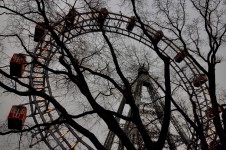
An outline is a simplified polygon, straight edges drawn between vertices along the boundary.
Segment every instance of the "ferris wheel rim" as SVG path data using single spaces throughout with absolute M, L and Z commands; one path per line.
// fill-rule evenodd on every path
M 128 23 L 128 20 L 125 20 L 129 18 L 130 17 L 123 16 L 120 14 L 113 13 L 109 13 L 109 16 L 111 15 L 115 17 L 110 17 L 106 18 L 108 19 L 118 20 L 125 23 Z M 128 32 L 128 31 L 124 29 L 119 26 L 120 27 L 115 27 L 119 30 L 122 30 L 122 32 L 114 32 L 114 33 L 123 35 L 123 34 L 123 32 Z M 187 65 L 188 64 L 189 68 L 191 64 L 194 66 L 195 66 L 189 58 L 185 58 L 184 63 L 185 61 Z M 139 39 L 136 39 L 132 37 L 133 32 L 131 32 L 127 35 L 125 35 L 123 36 L 128 36 L 128 37 L 133 39 L 139 41 Z M 175 66 L 172 66 L 172 68 L 174 68 L 176 67 L 180 69 L 179 65 L 174 62 L 172 58 L 171 59 Z M 100 30 L 90 30 L 90 32 L 86 32 L 83 34 L 87 34 L 92 32 L 100 32 Z M 171 41 L 166 37 L 164 36 L 162 40 L 164 42 Z M 193 86 L 192 85 L 190 80 L 189 85 L 190 83 L 190 87 L 186 87 L 187 89 L 192 88 L 193 91 L 195 91 Z M 116 28 L 111 26 L 104 25 L 105 28 L 106 26 L 106 29 L 111 28 Z M 58 22 L 59 23 L 55 23 L 55 26 L 60 23 L 66 20 L 64 20 L 63 18 L 63 20 Z M 76 36 L 71 37 L 74 38 L 78 36 L 80 36 L 84 33 L 80 33 Z M 84 13 L 80 15 L 82 15 L 93 14 L 93 12 L 91 13 Z M 176 46 L 178 51 L 172 48 L 174 50 L 178 53 L 180 49 Z M 82 21 L 77 23 L 74 25 L 79 25 L 77 24 L 82 23 Z M 106 30 L 106 32 L 113 32 L 110 30 Z M 152 35 L 154 35 L 154 33 L 152 32 L 148 32 Z M 40 43 L 39 43 L 36 48 L 38 49 Z M 49 84 L 48 87 L 51 91 L 51 88 Z M 33 103 L 32 98 L 29 99 L 32 99 L 29 101 Z M 149 41 L 150 43 L 149 47 L 150 46 L 153 44 Z M 174 70 L 179 74 L 177 69 Z M 176 45 L 173 42 L 169 44 L 171 44 Z M 93 20 L 93 18 L 88 18 L 91 20 Z M 187 81 L 189 81 L 187 77 L 185 76 L 187 79 Z M 134 25 L 137 27 L 140 27 L 136 25 Z M 151 29 L 154 31 L 157 31 L 153 29 Z M 122 17 L 119 19 L 118 18 L 118 17 Z M 197 97 L 196 95 L 196 99 L 198 99 Z M 36 119 L 34 115 L 33 118 L 35 118 Z M 161 52 L 165 53 L 164 51 Z M 98 26 L 99 25 L 95 26 L 98 27 Z M 189 64 L 189 62 L 190 60 L 190 64 Z M 207 101 L 207 99 L 204 100 Z M 49 112 L 50 114 L 52 113 L 50 112 Z M 31 75 L 32 77 L 32 72 Z M 207 102 L 206 104 L 208 105 Z M 37 124 L 37 119 L 36 122 Z M 147 27 L 149 27 L 148 25 Z M 145 44 L 144 42 L 143 44 Z M 48 61 L 50 61 L 49 59 Z M 47 80 L 49 79 L 45 79 Z M 46 81 L 48 82 L 50 81 Z M 33 107 L 32 105 L 31 107 Z M 205 93 L 204 94 L 205 96 Z

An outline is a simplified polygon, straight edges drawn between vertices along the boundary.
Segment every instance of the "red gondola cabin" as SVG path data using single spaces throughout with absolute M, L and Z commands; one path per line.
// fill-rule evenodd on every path
M 75 21 L 75 17 L 78 12 L 73 8 L 71 9 L 70 9 L 68 14 L 66 16 L 66 26 L 70 28 L 73 27 L 74 21 Z
M 182 51 L 175 56 L 174 59 L 177 63 L 180 63 L 186 56 L 186 51 L 188 50 L 184 50 Z
M 13 105 L 8 116 L 8 127 L 9 129 L 13 129 L 22 130 L 22 128 L 23 128 L 26 117 L 27 112 L 27 108 L 25 106 L 19 105 Z
M 40 22 L 36 25 L 35 30 L 34 37 L 34 41 L 37 42 L 43 41 L 45 36 L 44 37 L 45 33 L 45 24 L 42 22 Z
M 100 13 L 99 11 L 98 22 L 100 25 L 101 26 L 103 26 L 106 19 L 109 13 L 107 9 L 105 8 L 101 8 Z
M 136 17 L 135 16 L 131 16 L 126 26 L 126 28 L 130 33 L 132 31 L 136 23 Z
M 10 62 L 10 74 L 11 76 L 22 77 L 23 74 L 25 69 L 26 57 L 24 54 L 18 53 L 20 54 L 16 53 L 15 53 L 11 59 Z
M 210 118 L 214 117 L 213 108 L 209 108 L 208 110 L 208 114 Z M 218 113 L 221 113 L 222 111 L 220 107 L 218 107 Z
M 156 32 L 153 38 L 155 43 L 158 43 L 162 38 L 164 34 L 163 33 L 161 30 L 160 30 L 156 31 Z
M 199 87 L 207 81 L 208 81 L 208 77 L 206 75 L 202 74 L 198 76 L 193 80 L 193 84 L 195 87 Z

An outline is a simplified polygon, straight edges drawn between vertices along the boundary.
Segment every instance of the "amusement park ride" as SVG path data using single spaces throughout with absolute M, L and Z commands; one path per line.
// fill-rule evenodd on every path
M 190 98 L 195 102 L 198 107 L 197 112 L 205 130 L 205 135 L 208 142 L 216 140 L 216 134 L 214 129 L 213 131 L 213 114 L 205 115 L 211 111 L 207 84 L 208 78 L 199 71 L 195 65 L 185 54 L 190 50 L 181 50 L 160 31 L 155 30 L 148 26 L 146 26 L 147 31 L 157 43 L 160 42 L 171 48 L 174 52 L 174 57 L 170 56 L 171 60 L 171 67 L 177 74 L 179 76 L 184 87 L 191 96 Z M 141 28 L 138 24 L 135 16 L 129 17 L 124 16 L 121 14 L 109 13 L 107 9 L 103 8 L 98 12 L 94 12 L 80 13 L 73 8 L 72 8 L 64 19 L 54 24 L 54 28 L 62 29 L 59 32 L 59 36 L 64 36 L 65 32 L 70 32 L 68 39 L 72 39 L 81 35 L 90 33 L 91 32 L 100 32 L 100 27 L 105 29 L 105 31 L 126 36 L 152 48 L 152 43 L 146 36 L 138 34 L 137 30 Z M 40 64 L 34 63 L 30 64 L 29 79 L 30 86 L 31 86 L 38 91 L 42 91 L 52 96 L 51 85 L 49 78 L 48 71 L 41 64 L 48 66 L 51 60 L 52 56 L 56 54 L 57 49 L 51 49 L 55 41 L 50 37 L 45 37 L 48 33 L 44 23 L 40 22 L 35 26 L 34 41 L 38 43 L 33 53 Z M 161 117 L 163 113 L 164 103 L 161 99 L 156 86 L 149 73 L 147 68 L 142 67 L 138 70 L 138 74 L 133 86 L 133 91 L 136 103 L 140 109 L 140 113 L 144 116 L 155 114 L 159 119 L 157 124 L 161 124 Z M 26 116 L 32 116 L 35 124 L 51 122 L 55 116 L 61 114 L 54 108 L 48 107 L 48 100 L 38 96 L 34 95 L 29 97 L 29 104 L 13 105 L 8 117 L 8 128 L 12 130 L 22 130 L 26 122 Z M 79 144 L 82 145 L 82 149 L 87 149 L 91 150 L 95 149 L 82 139 L 82 137 L 71 127 L 67 123 L 59 125 L 55 125 L 49 130 L 44 130 L 38 128 L 39 132 L 32 135 L 31 147 L 41 142 L 45 142 L 49 149 L 75 149 Z M 173 132 L 169 131 L 168 140 L 167 142 L 172 144 L 174 149 L 181 145 L 190 146 L 197 146 L 199 143 L 195 137 L 191 138 L 187 133 L 176 116 L 172 112 L 171 121 L 171 126 L 174 130 Z M 10 75 L 20 78 L 22 77 L 27 63 L 25 54 L 19 54 L 15 53 L 10 61 Z M 145 149 L 143 143 L 138 139 L 140 138 L 135 126 L 131 122 L 123 121 L 116 117 L 117 121 L 123 124 L 123 129 L 130 139 L 137 149 L 144 150 Z M 120 141 L 117 142 L 115 134 L 109 130 L 104 145 L 109 150 L 116 145 L 118 150 L 123 150 L 124 148 Z M 142 90 L 145 86 L 153 104 L 150 106 L 141 101 Z M 116 113 L 122 114 L 127 104 L 123 97 Z M 194 78 L 187 77 L 180 65 L 181 62 L 185 63 L 189 72 L 193 74 Z M 167 48 L 163 50 L 161 50 L 163 54 L 168 55 Z M 152 126 L 150 126 L 150 134 L 156 135 L 156 133 L 151 131 Z M 129 111 L 127 116 L 131 116 L 132 112 Z M 31 108 L 27 112 L 27 107 Z M 145 122 L 147 120 L 143 117 Z

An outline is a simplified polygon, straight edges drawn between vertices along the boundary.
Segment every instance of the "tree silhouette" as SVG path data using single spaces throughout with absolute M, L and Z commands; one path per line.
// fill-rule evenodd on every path
M 120 149 L 154 149 L 159 150 L 164 148 L 173 149 L 180 146 L 174 143 L 179 139 L 183 148 L 192 149 L 226 149 L 225 121 L 226 111 L 225 105 L 217 99 L 215 69 L 217 64 L 221 62 L 217 55 L 218 51 L 222 48 L 225 42 L 225 25 L 223 21 L 225 14 L 222 0 L 208 1 L 210 0 L 188 1 L 182 0 L 170 2 L 166 0 L 149 2 L 145 1 L 118 1 L 122 8 L 127 10 L 131 17 L 113 13 L 105 5 L 97 0 L 83 1 L 54 1 L 48 0 L 20 1 L 16 0 L 11 2 L 1 1 L 0 6 L 3 10 L 2 15 L 9 15 L 9 24 L 6 31 L 0 35 L 2 44 L 8 38 L 24 52 L 15 56 L 27 57 L 28 60 L 18 63 L 18 61 L 10 62 L 20 64 L 19 72 L 25 66 L 25 73 L 21 76 L 22 72 L 18 75 L 14 68 L 19 66 L 2 66 L 0 70 L 1 77 L 0 86 L 5 90 L 20 96 L 25 96 L 30 99 L 20 105 L 30 107 L 27 116 L 34 118 L 30 125 L 25 125 L 22 129 L 5 131 L 0 134 L 31 132 L 33 138 L 37 136 L 37 143 L 44 141 L 50 149 L 58 148 L 65 149 L 66 145 L 72 150 L 79 143 L 88 149 L 111 149 L 114 144 L 119 145 Z M 152 101 L 143 105 L 141 100 L 137 102 L 141 97 L 141 90 L 136 89 L 146 86 Z M 110 146 L 105 144 L 102 136 L 106 136 L 108 130 L 110 136 L 118 140 L 112 140 Z M 73 145 L 64 136 L 69 133 L 77 138 Z M 155 108 L 154 114 L 150 113 L 145 116 L 146 106 L 151 112 L 151 107 Z M 103 126 L 105 130 L 104 134 L 98 132 L 97 126 Z M 123 113 L 120 109 L 122 104 L 126 108 Z M 150 5 L 154 6 L 152 10 L 146 10 Z M 137 134 L 128 134 L 129 129 Z M 197 15 L 188 18 L 188 14 Z M 129 115 L 124 112 L 129 111 Z M 205 95 L 206 91 L 209 98 Z

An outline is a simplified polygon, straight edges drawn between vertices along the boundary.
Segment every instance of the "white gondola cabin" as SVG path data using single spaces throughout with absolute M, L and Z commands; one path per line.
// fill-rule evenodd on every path
M 35 42 L 39 42 L 44 40 L 45 36 L 45 24 L 43 22 L 39 22 L 36 26 L 35 28 L 34 39 Z
M 186 56 L 186 51 L 188 50 L 184 50 L 182 51 L 175 56 L 174 59 L 177 63 L 180 63 Z
M 8 127 L 9 129 L 13 129 L 22 130 L 23 128 L 26 117 L 27 112 L 27 108 L 25 106 L 19 105 L 13 105 L 8 116 Z
M 198 76 L 192 81 L 194 82 L 192 82 L 195 87 L 199 87 L 203 84 L 208 81 L 208 77 L 206 75 L 202 74 Z
M 127 26 L 126 24 L 126 28 L 130 33 L 132 31 L 136 23 L 136 17 L 135 16 L 131 16 L 128 21 Z
M 18 53 L 14 53 L 14 54 L 11 59 L 10 62 L 10 74 L 11 76 L 22 77 L 23 74 L 25 69 L 26 60 L 26 56 L 24 54 Z

